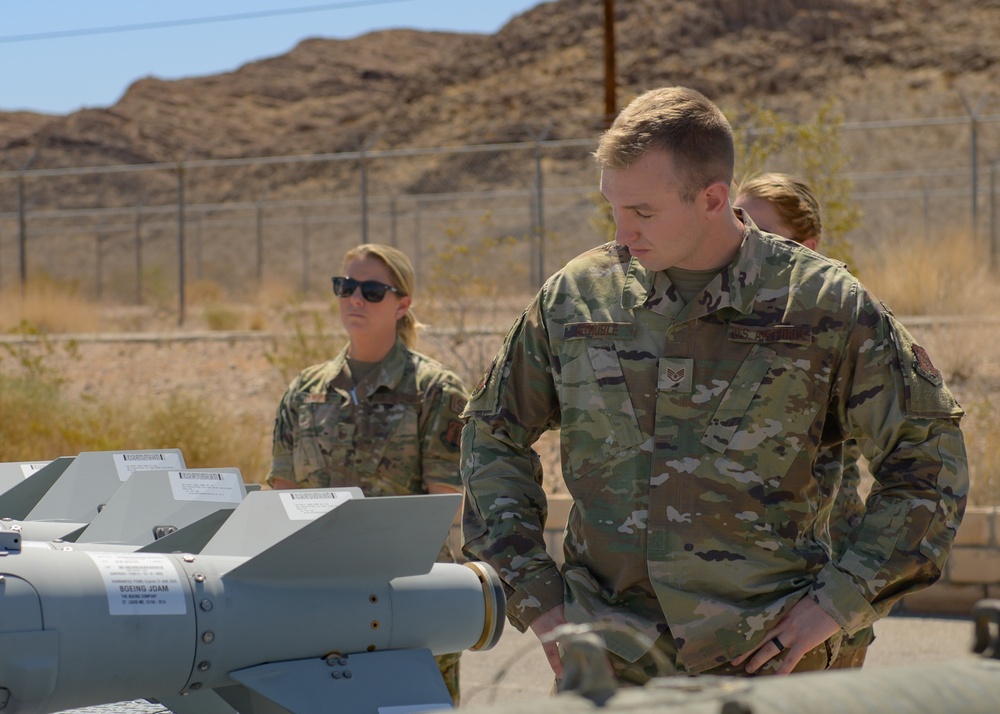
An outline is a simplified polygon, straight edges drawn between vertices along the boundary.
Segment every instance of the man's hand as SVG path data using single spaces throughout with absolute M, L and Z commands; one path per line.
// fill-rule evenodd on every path
M 731 665 L 740 666 L 749 659 L 745 670 L 751 674 L 757 672 L 764 664 L 784 650 L 788 651 L 775 674 L 789 674 L 796 666 L 807 652 L 820 645 L 839 631 L 841 625 L 811 598 L 803 597 L 773 629 L 769 631 L 765 640 L 756 648 L 732 660 Z
M 530 624 L 530 628 L 539 639 L 557 627 L 566 623 L 564 606 L 560 604 L 541 615 Z M 544 642 L 542 644 L 545 655 L 550 666 L 557 677 L 561 677 L 563 673 L 563 667 L 558 647 L 558 643 L 554 641 Z

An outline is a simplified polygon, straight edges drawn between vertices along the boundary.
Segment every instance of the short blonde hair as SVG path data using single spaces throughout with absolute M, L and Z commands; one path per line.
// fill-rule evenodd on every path
M 822 225 L 821 212 L 818 200 L 807 184 L 799 178 L 784 173 L 767 173 L 755 176 L 742 182 L 736 192 L 737 201 L 743 196 L 766 201 L 772 205 L 784 223 L 791 227 L 794 235 L 786 237 L 800 243 L 809 239 L 820 240 L 822 235 Z
M 692 202 L 698 192 L 715 182 L 722 182 L 728 187 L 733 179 L 735 152 L 732 128 L 720 109 L 702 94 L 690 88 L 675 86 L 647 91 L 634 99 L 625 107 L 601 138 L 594 156 L 600 169 L 626 169 L 650 150 L 661 150 L 671 158 L 683 181 L 679 191 L 682 200 Z
M 408 256 L 400 250 L 388 245 L 373 243 L 365 243 L 349 250 L 344 256 L 343 267 L 353 260 L 372 257 L 381 261 L 390 271 L 393 286 L 402 291 L 405 295 L 413 296 L 415 288 L 415 272 Z M 421 325 L 410 308 L 396 323 L 396 333 L 409 349 L 415 348 L 417 341 L 417 330 Z

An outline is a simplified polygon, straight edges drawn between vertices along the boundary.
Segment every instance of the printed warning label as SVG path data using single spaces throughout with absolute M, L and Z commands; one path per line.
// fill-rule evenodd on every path
M 186 596 L 175 565 L 167 555 L 145 553 L 86 552 L 95 563 L 104 581 L 111 615 L 186 615 Z
M 239 475 L 235 473 L 195 471 L 171 471 L 168 475 L 174 499 L 178 501 L 197 501 L 231 503 L 238 504 L 242 501 L 241 482 Z
M 114 463 L 119 477 L 122 482 L 126 481 L 134 472 L 139 471 L 179 469 L 183 466 L 178 452 L 127 452 L 113 454 Z
M 287 515 L 290 520 L 312 520 L 328 512 L 351 498 L 351 494 L 347 492 L 337 492 L 304 490 L 302 491 L 282 492 L 280 496 Z

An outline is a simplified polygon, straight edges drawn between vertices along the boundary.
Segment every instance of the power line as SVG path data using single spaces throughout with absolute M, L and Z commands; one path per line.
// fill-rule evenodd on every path
M 336 10 L 385 4 L 395 4 L 413 0 L 355 0 L 327 4 L 225 15 L 183 19 L 115 26 L 111 26 L 39 33 L 4 36 L 0 36 L 0 43 L 11 43 L 117 33 L 236 21 Z

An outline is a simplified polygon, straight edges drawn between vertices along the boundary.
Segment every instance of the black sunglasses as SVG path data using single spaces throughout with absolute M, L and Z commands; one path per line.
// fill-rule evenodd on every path
M 374 280 L 358 281 L 349 277 L 332 277 L 333 291 L 336 296 L 342 298 L 348 298 L 352 296 L 357 288 L 361 287 L 361 294 L 365 301 L 374 303 L 381 302 L 384 298 L 387 291 L 391 291 L 401 297 L 405 296 L 404 292 L 397 288 Z

